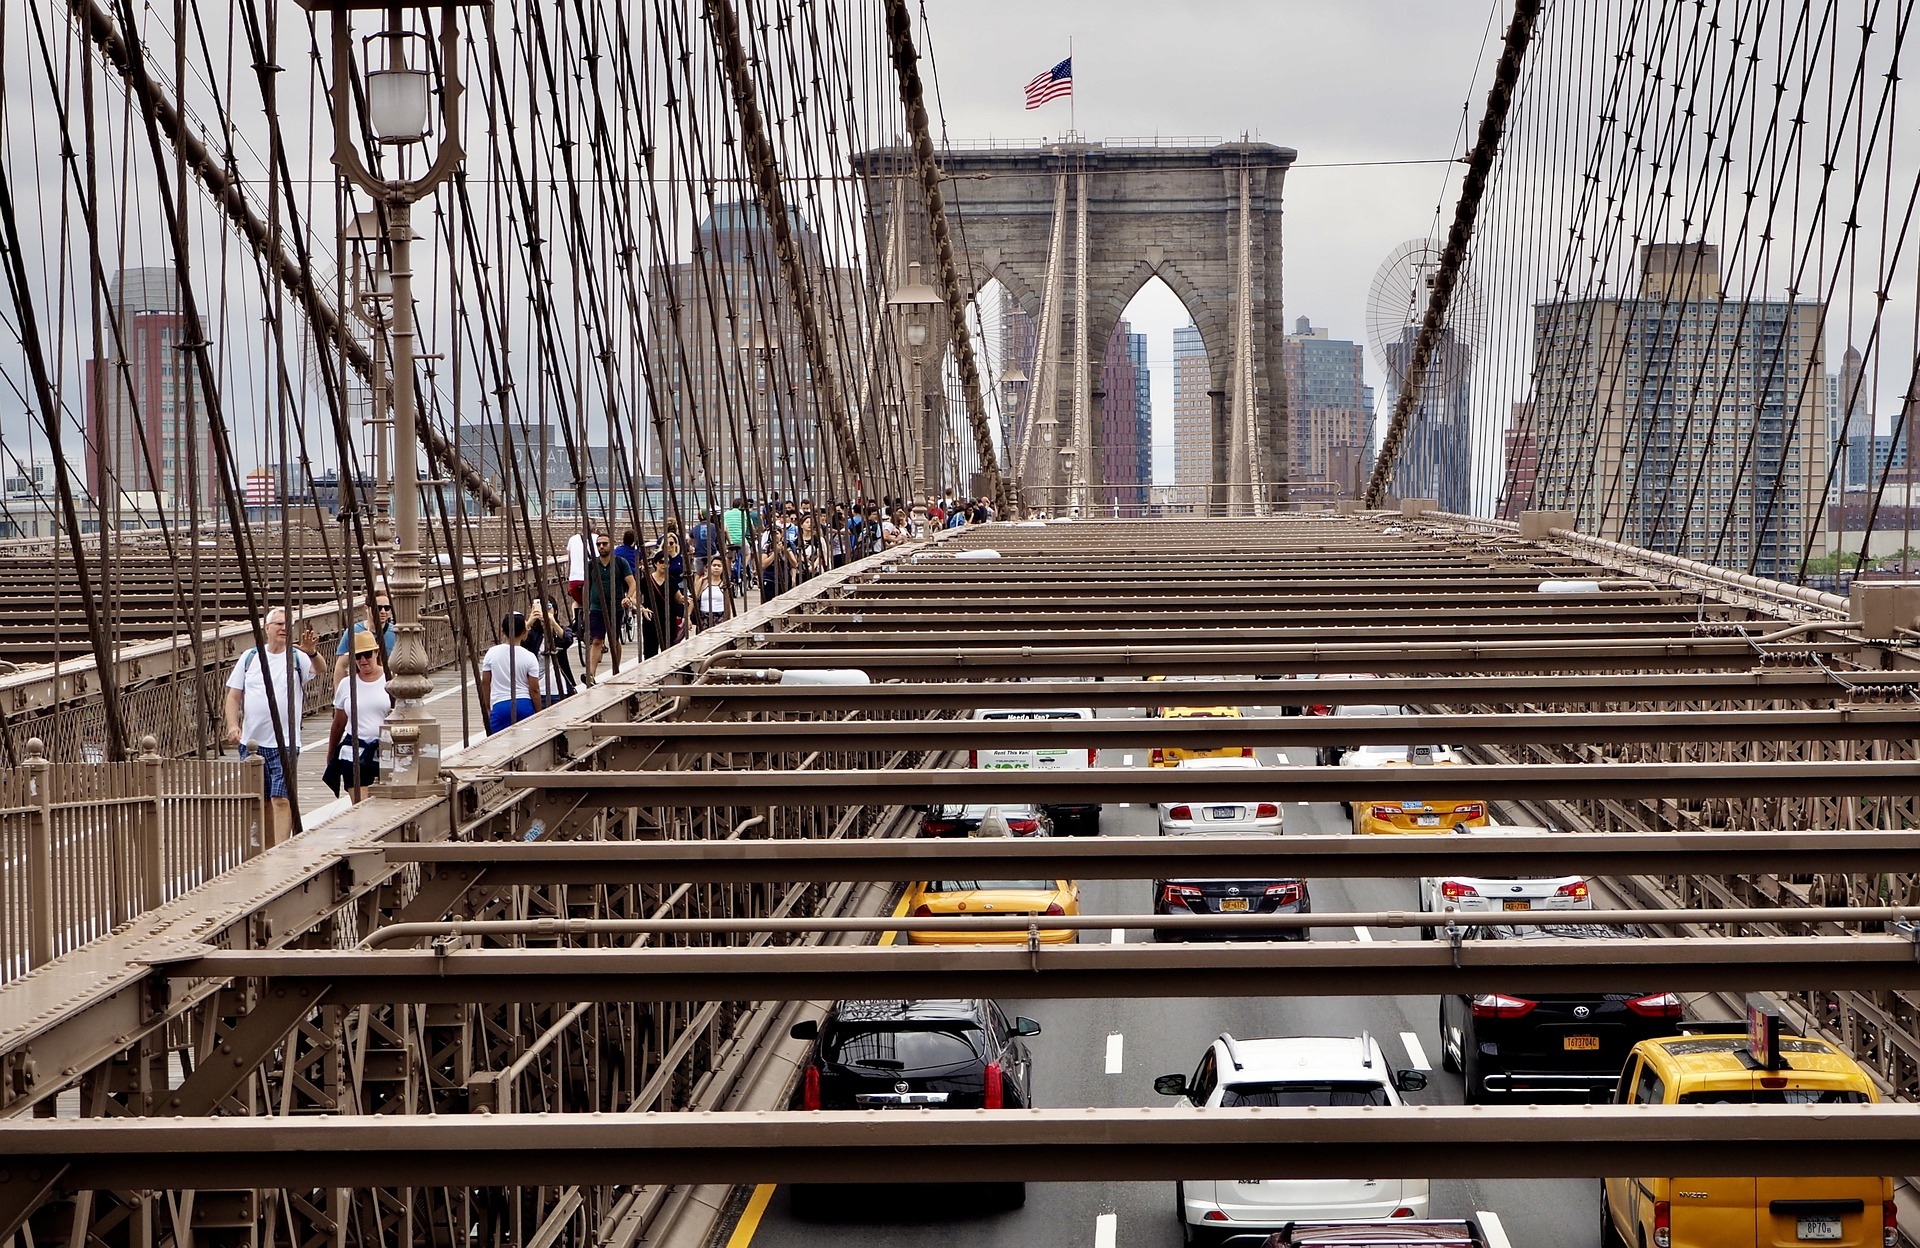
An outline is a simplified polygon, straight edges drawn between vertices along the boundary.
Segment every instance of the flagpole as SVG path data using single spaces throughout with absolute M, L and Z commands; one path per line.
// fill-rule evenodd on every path
M 1070 135 L 1073 139 L 1078 140 L 1077 123 L 1076 94 L 1070 82 L 1068 95 L 1070 106 Z M 1069 73 L 1073 73 L 1071 64 L 1073 56 L 1073 40 L 1070 34 L 1069 41 Z

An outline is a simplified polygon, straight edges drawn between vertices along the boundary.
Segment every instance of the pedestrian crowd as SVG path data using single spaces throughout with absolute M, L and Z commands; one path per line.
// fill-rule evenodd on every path
M 748 608 L 750 592 L 762 603 L 851 561 L 925 539 L 936 530 L 998 519 L 991 500 L 956 498 L 951 489 L 918 505 L 894 497 L 849 503 L 775 498 L 752 504 L 745 496 L 686 525 L 670 517 L 644 545 L 638 528 L 625 527 L 616 543 L 610 525 L 590 520 L 567 541 L 568 583 L 562 603 L 537 599 L 499 619 L 496 639 L 478 663 L 478 686 L 491 735 L 598 681 L 604 658 L 610 675 L 620 671 L 624 643 L 637 643 L 641 661 Z M 317 639 L 310 627 L 292 644 L 286 611 L 276 606 L 261 621 L 264 644 L 240 655 L 226 682 L 226 739 L 243 757 L 260 756 L 272 815 L 268 847 L 288 838 L 291 820 L 289 787 L 296 772 L 306 692 L 320 665 Z M 364 620 L 342 633 L 334 650 L 332 716 L 322 779 L 334 793 L 359 803 L 380 774 L 381 731 L 393 708 L 386 677 L 396 639 L 391 601 L 383 591 L 369 603 Z

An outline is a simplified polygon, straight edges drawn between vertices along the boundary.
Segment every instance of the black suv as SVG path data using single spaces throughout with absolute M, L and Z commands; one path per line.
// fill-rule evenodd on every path
M 1463 1074 L 1465 1101 L 1475 1104 L 1492 1096 L 1576 1096 L 1587 1100 L 1611 1093 L 1627 1055 L 1638 1041 L 1672 1034 L 1682 1015 L 1682 1001 L 1672 993 L 1536 993 L 1526 997 L 1497 993 L 1442 996 L 1438 1019 L 1444 1068 Z M 1631 939 L 1643 934 L 1636 929 L 1596 924 L 1465 927 L 1462 939 Z
M 818 1042 L 802 1077 L 801 1108 L 833 1110 L 951 1108 L 1032 1108 L 1032 1061 L 1023 1038 L 1040 1034 L 1040 1024 L 1027 1017 L 1008 1018 L 997 1002 L 987 999 L 906 1001 L 851 1000 L 835 1003 L 822 1023 L 802 1022 L 792 1027 L 793 1038 Z M 803 1184 L 792 1189 L 795 1212 L 803 1215 L 830 1212 L 831 1197 L 846 1190 Z M 1016 1208 L 1025 1203 L 1024 1183 L 988 1184 L 999 1203 Z

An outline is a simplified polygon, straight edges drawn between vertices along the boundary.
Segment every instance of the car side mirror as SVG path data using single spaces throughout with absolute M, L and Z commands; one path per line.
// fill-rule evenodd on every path
M 1013 1021 L 1012 1035 L 1023 1037 L 1038 1036 L 1042 1031 L 1040 1023 L 1033 1019 L 1023 1016 L 1016 1016 Z
M 1398 1091 L 1405 1093 L 1424 1091 L 1428 1084 L 1428 1072 L 1416 1069 L 1405 1069 L 1394 1072 L 1394 1085 Z
M 806 1020 L 793 1025 L 790 1030 L 790 1035 L 792 1039 L 807 1041 L 817 1040 L 819 1033 L 819 1023 L 814 1020 Z
M 1177 1073 L 1159 1076 L 1154 1080 L 1153 1087 L 1157 1094 L 1172 1096 L 1184 1095 L 1188 1092 L 1187 1077 L 1183 1074 Z

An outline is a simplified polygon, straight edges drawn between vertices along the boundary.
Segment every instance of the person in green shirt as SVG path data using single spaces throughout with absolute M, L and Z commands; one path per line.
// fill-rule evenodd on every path
M 590 645 L 583 684 L 594 685 L 603 647 L 611 647 L 611 673 L 618 674 L 620 659 L 620 645 L 617 608 L 635 609 L 638 598 L 638 588 L 632 567 L 626 560 L 615 554 L 610 537 L 601 534 L 597 539 L 597 556 L 588 563 L 583 597 L 588 610 Z

